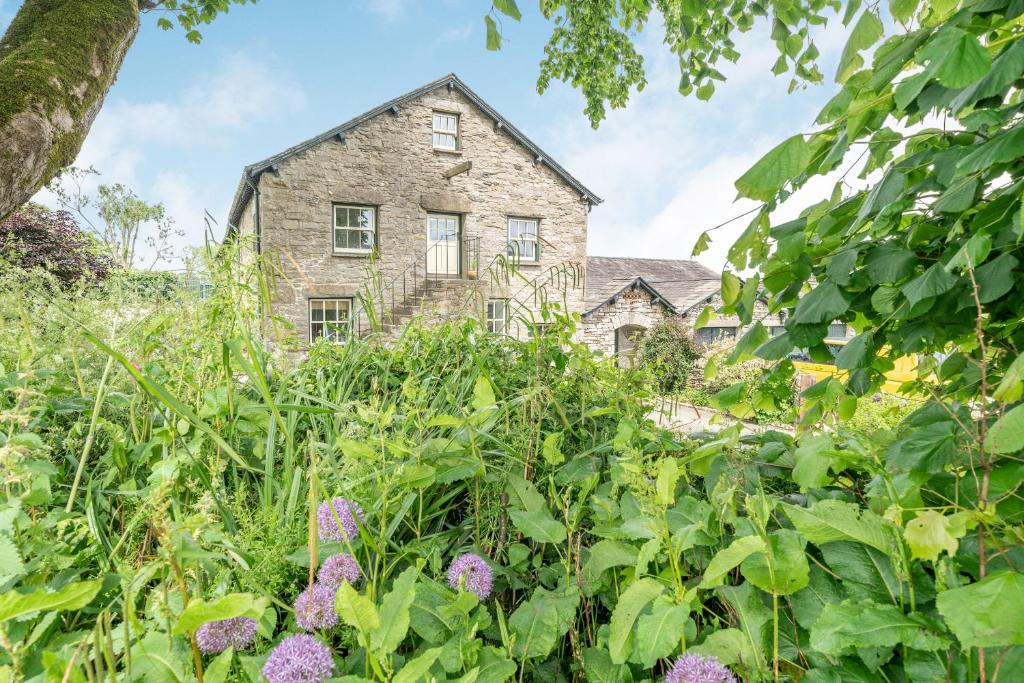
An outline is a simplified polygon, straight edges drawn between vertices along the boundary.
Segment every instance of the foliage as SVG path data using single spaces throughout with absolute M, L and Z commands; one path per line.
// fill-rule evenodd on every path
M 640 340 L 634 353 L 634 361 L 654 372 L 660 391 L 670 394 L 687 386 L 696 360 L 700 357 L 701 348 L 695 341 L 690 331 L 678 321 L 673 319 L 660 322 L 651 328 Z
M 228 12 L 232 4 L 237 4 L 241 5 L 251 3 L 255 4 L 256 0 L 140 0 L 139 5 L 141 12 L 160 11 L 166 13 L 173 17 L 174 21 L 162 15 L 157 21 L 157 25 L 164 30 L 173 30 L 175 21 L 185 32 L 186 39 L 191 43 L 200 44 L 202 37 L 199 27 L 203 25 L 209 25 L 217 16 Z
M 24 270 L 42 268 L 52 274 L 65 286 L 71 285 L 82 279 L 101 280 L 107 277 L 113 264 L 102 252 L 95 240 L 78 226 L 71 214 L 66 211 L 52 211 L 40 205 L 28 204 L 0 223 L 0 257 Z
M 804 83 L 819 83 L 823 78 L 815 63 L 820 53 L 812 37 L 812 27 L 824 25 L 830 12 L 841 8 L 839 0 L 771 0 L 767 2 L 702 3 L 679 0 L 541 0 L 541 13 L 555 25 L 546 47 L 537 86 L 542 94 L 554 78 L 580 88 L 586 100 L 585 112 L 595 129 L 605 117 L 606 107 L 619 108 L 626 106 L 631 89 L 641 90 L 647 85 L 642 57 L 632 42 L 652 19 L 664 28 L 664 42 L 678 59 L 680 71 L 679 91 L 684 95 L 694 94 L 704 101 L 713 96 L 716 81 L 726 80 L 717 67 L 722 59 L 733 62 L 741 58 L 733 38 L 737 32 L 747 32 L 760 22 L 771 26 L 771 39 L 776 45 L 779 55 L 771 70 L 776 75 L 791 73 L 790 91 Z M 488 49 L 501 49 L 501 36 L 495 10 L 518 21 L 519 11 L 514 0 L 494 0 L 491 12 L 485 17 Z M 869 15 L 868 26 L 857 28 L 858 36 L 880 35 L 882 28 L 874 13 Z M 849 5 L 854 12 L 859 3 Z

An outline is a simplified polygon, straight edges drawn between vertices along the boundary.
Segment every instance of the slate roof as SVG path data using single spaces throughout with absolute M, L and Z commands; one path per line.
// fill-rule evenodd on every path
M 245 167 L 228 214 L 228 235 L 232 233 L 240 218 L 243 208 L 253 194 L 253 186 L 264 171 L 274 171 L 279 163 L 295 155 L 336 137 L 343 137 L 346 132 L 379 115 L 400 107 L 405 103 L 420 97 L 440 87 L 446 86 L 460 90 L 468 99 L 496 121 L 498 125 L 562 178 L 592 204 L 600 204 L 603 200 L 586 187 L 481 98 L 453 73 L 443 77 L 382 104 L 325 132 L 297 144 L 277 154 Z
M 721 279 L 720 274 L 694 261 L 677 259 L 657 259 L 587 256 L 584 315 L 590 314 L 636 283 L 651 292 L 653 296 L 663 299 L 677 314 L 684 315 L 719 292 Z

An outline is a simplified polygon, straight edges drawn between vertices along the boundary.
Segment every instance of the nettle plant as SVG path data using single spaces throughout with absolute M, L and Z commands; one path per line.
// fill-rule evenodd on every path
M 813 563 L 810 584 L 826 602 L 810 629 L 810 646 L 828 657 L 827 675 L 844 678 L 863 668 L 886 680 L 1016 680 L 1024 649 L 1019 608 L 1024 604 L 1021 485 L 1024 442 L 1024 329 L 1021 318 L 1024 164 L 1024 103 L 1021 98 L 1024 52 L 1020 3 L 996 0 L 972 3 L 892 2 L 888 7 L 899 32 L 883 40 L 885 23 L 878 7 L 850 3 L 846 17 L 853 27 L 835 77 L 841 88 L 818 116 L 819 131 L 793 136 L 769 152 L 735 183 L 740 195 L 765 203 L 728 255 L 737 272 L 757 271 L 743 282 L 731 272 L 723 276 L 724 309 L 752 326 L 738 344 L 739 355 L 777 361 L 768 374 L 792 372 L 786 356 L 798 347 L 823 360 L 830 355 L 824 341 L 829 322 L 844 321 L 858 333 L 835 358 L 841 375 L 818 382 L 803 393 L 801 435 L 794 451 L 782 457 L 801 493 L 799 508 L 779 501 L 772 514 L 793 526 Z M 928 399 L 901 423 L 896 441 L 884 448 L 843 435 L 841 424 L 880 386 L 895 357 L 916 356 L 918 379 L 905 389 Z M 771 211 L 813 177 L 843 171 L 831 197 L 805 209 L 796 220 L 773 225 Z M 752 313 L 754 299 L 765 294 L 773 312 L 786 311 L 785 333 L 772 338 Z M 869 187 L 852 193 L 842 178 L 859 164 Z M 726 396 L 723 404 L 744 412 L 746 392 Z M 809 614 L 795 608 L 794 616 L 802 626 Z M 839 423 L 838 432 L 818 428 Z

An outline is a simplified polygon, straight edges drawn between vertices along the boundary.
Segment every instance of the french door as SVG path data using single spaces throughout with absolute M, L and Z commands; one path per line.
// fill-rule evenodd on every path
M 427 217 L 427 235 L 426 268 L 428 274 L 455 277 L 459 276 L 461 259 L 460 248 L 460 219 L 458 215 L 452 214 L 438 214 L 430 213 Z

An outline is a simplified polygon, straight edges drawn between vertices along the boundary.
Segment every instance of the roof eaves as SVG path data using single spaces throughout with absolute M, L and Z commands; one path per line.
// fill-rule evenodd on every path
M 591 315 L 599 309 L 609 303 L 614 301 L 625 292 L 636 287 L 640 287 L 644 289 L 652 296 L 655 301 L 659 302 L 667 308 L 671 313 L 675 314 L 679 313 L 678 309 L 665 297 L 652 286 L 642 277 L 638 276 L 614 293 L 598 304 L 581 314 L 585 317 Z

